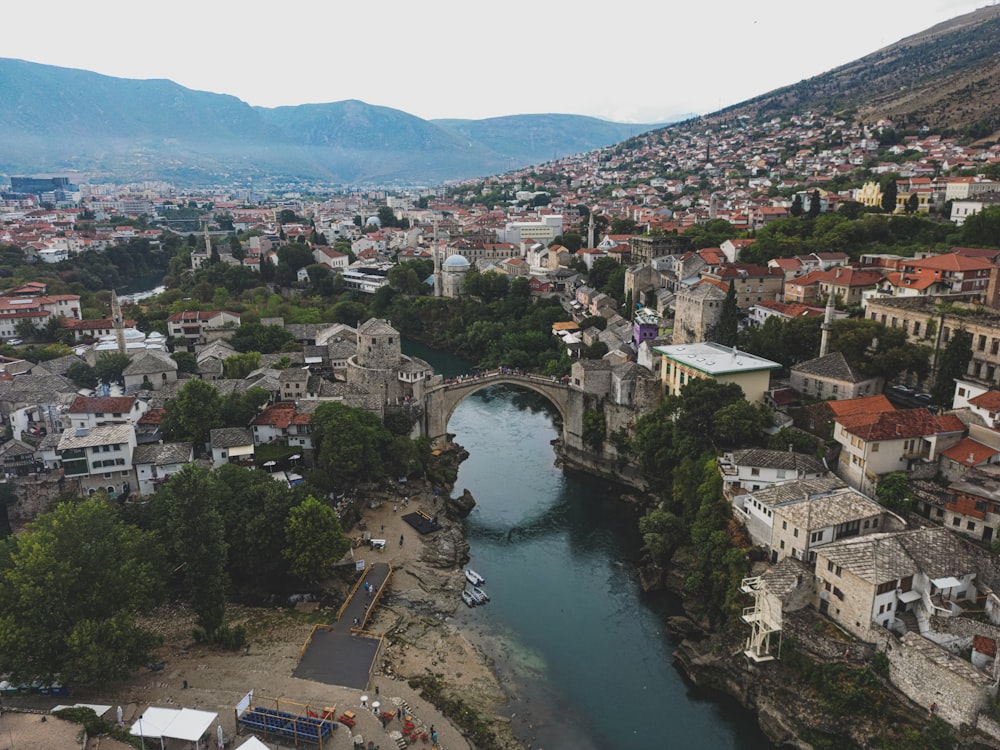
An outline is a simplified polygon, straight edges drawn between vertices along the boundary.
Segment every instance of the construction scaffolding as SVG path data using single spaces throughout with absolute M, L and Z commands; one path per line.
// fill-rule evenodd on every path
M 747 639 L 744 655 L 756 663 L 761 663 L 773 660 L 780 654 L 782 618 L 781 604 L 777 597 L 769 597 L 762 576 L 742 579 L 740 591 L 750 595 L 754 598 L 754 606 L 744 608 L 741 619 L 751 627 L 751 633 Z M 776 636 L 777 644 L 772 644 L 772 636 Z M 776 646 L 776 652 L 772 652 L 772 645 Z

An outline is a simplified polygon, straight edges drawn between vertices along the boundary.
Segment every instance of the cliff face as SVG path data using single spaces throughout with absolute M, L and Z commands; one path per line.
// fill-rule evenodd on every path
M 914 739 L 951 731 L 940 720 L 930 721 L 925 707 L 917 706 L 877 672 L 872 648 L 846 638 L 817 613 L 805 610 L 786 616 L 780 659 L 759 665 L 742 656 L 747 631 L 738 627 L 724 632 L 708 633 L 686 618 L 676 618 L 668 624 L 673 632 L 684 639 L 674 654 L 677 667 L 698 687 L 730 696 L 747 709 L 756 713 L 760 728 L 776 746 L 810 750 L 828 748 L 911 747 Z M 1000 747 L 995 741 L 963 728 L 962 747 Z

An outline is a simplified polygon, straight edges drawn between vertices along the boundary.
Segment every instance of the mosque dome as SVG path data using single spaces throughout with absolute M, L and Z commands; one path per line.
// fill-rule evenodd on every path
M 369 216 L 366 221 L 366 225 L 374 225 L 381 226 L 381 222 L 378 216 Z
M 453 254 L 446 259 L 443 263 L 443 268 L 458 269 L 467 269 L 470 265 L 469 261 L 460 254 Z

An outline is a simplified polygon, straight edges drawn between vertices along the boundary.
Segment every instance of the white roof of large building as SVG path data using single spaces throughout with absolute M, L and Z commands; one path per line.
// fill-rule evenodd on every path
M 654 350 L 674 361 L 710 375 L 715 375 L 775 369 L 779 369 L 781 365 L 770 360 L 740 351 L 735 347 L 726 347 L 713 342 L 701 342 L 697 343 L 662 346 L 655 346 Z

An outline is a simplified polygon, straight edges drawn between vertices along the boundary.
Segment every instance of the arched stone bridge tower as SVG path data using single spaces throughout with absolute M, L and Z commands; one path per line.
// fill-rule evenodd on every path
M 424 404 L 424 433 L 437 445 L 443 445 L 447 439 L 447 425 L 458 404 L 468 396 L 484 388 L 499 384 L 510 384 L 540 394 L 553 404 L 560 415 L 562 423 L 562 438 L 564 445 L 582 446 L 582 435 L 583 393 L 558 380 L 538 375 L 521 375 L 509 373 L 504 374 L 494 371 L 487 374 L 433 386 L 425 391 Z

